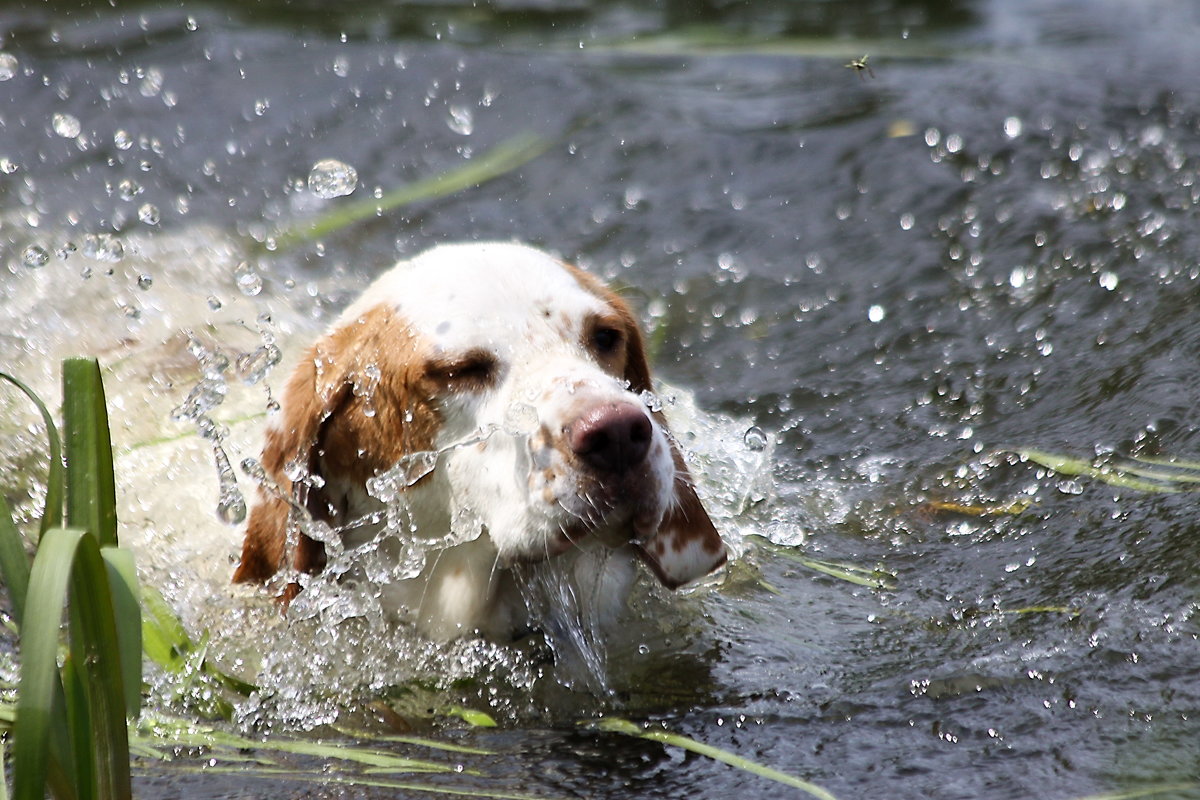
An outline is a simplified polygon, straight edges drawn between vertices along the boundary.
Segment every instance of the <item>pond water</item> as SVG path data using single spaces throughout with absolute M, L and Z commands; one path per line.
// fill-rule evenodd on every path
M 736 3 L 227 3 L 11 3 L 0 16 L 0 363 L 51 394 L 59 356 L 91 351 L 110 367 L 127 521 L 148 554 L 144 566 L 194 629 L 232 620 L 284 689 L 291 669 L 278 620 L 223 585 L 237 531 L 214 523 L 218 490 L 211 446 L 170 415 L 199 380 L 195 353 L 293 351 L 393 260 L 439 242 L 512 237 L 552 249 L 626 287 L 656 332 L 659 376 L 693 393 L 698 411 L 682 410 L 713 487 L 752 485 L 763 462 L 741 439 L 755 425 L 771 442 L 770 498 L 712 497 L 740 552 L 727 578 L 685 594 L 677 642 L 613 650 L 620 691 L 543 692 L 523 707 L 501 654 L 459 653 L 484 686 L 464 701 L 498 700 L 499 729 L 434 732 L 492 752 L 466 760 L 489 788 L 546 797 L 796 796 L 795 790 L 659 744 L 575 726 L 601 710 L 656 724 L 806 779 L 839 797 L 1072 798 L 1200 778 L 1197 504 L 1188 490 L 1194 471 L 1146 487 L 1129 471 L 1098 477 L 1016 456 L 1030 450 L 1163 473 L 1162 459 L 1200 460 L 1200 427 L 1192 418 L 1200 386 L 1200 86 L 1200 10 L 1172 0 L 879 0 Z M 548 143 L 539 157 L 473 189 L 408 205 L 283 250 L 271 235 L 330 210 L 485 158 L 494 147 L 532 132 Z M 342 791 L 297 777 L 248 784 L 234 775 L 142 765 L 140 797 L 328 796 Z M 231 454 L 253 453 L 267 399 L 259 380 L 223 405 Z M 244 727 L 310 727 L 334 714 L 325 702 L 275 699 L 239 709 Z M 35 493 L 37 432 L 10 426 L 3 436 L 7 490 L 16 500 Z M 865 587 L 807 569 L 803 556 L 887 570 L 890 588 Z M 359 697 L 388 682 L 315 660 L 306 681 L 329 669 Z M 314 192 L 308 174 L 324 158 L 354 168 L 353 193 L 344 174 Z

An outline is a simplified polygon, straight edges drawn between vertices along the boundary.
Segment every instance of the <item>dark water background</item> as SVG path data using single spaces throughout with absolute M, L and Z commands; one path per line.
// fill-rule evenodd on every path
M 0 292 L 21 291 L 24 248 L 43 231 L 167 233 L 204 225 L 241 238 L 325 208 L 299 188 L 315 160 L 337 157 L 358 169 L 360 198 L 455 166 L 528 129 L 556 141 L 544 156 L 481 188 L 393 213 L 270 261 L 269 285 L 341 274 L 344 291 L 295 301 L 325 316 L 396 258 L 440 241 L 517 237 L 555 250 L 625 284 L 668 325 L 657 369 L 709 410 L 750 418 L 776 438 L 778 503 L 809 532 L 805 553 L 894 571 L 897 588 L 880 592 L 818 575 L 763 547 L 743 557 L 777 592 L 750 583 L 707 597 L 703 657 L 646 689 L 658 699 L 629 713 L 816 782 L 841 798 L 1069 798 L 1199 778 L 1196 598 L 1200 559 L 1194 495 L 1140 491 L 1052 473 L 994 451 L 1025 447 L 1076 455 L 1200 458 L 1195 406 L 1200 390 L 1200 9 L 1187 1 L 863 0 L 854 2 L 466 3 L 33 3 L 0 5 L 0 50 L 17 58 L 17 73 L 0 84 L 0 167 L 0 263 Z M 796 796 L 795 791 L 656 744 L 566 727 L 516 724 L 469 738 L 501 755 L 474 763 L 497 785 L 549 797 Z M 139 784 L 142 796 L 331 796 L 336 790 L 242 782 L 228 777 L 153 772 Z M 1004 506 L 1034 500 L 1023 514 L 953 513 L 928 505 Z M 79 120 L 78 137 L 54 132 L 54 114 Z M 161 212 L 156 227 L 137 220 L 145 202 Z M 873 77 L 843 66 L 867 52 Z

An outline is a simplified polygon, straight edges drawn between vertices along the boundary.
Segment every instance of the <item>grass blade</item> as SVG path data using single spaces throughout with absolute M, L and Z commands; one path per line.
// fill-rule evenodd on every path
M 108 572 L 108 582 L 111 593 L 123 684 L 123 695 L 126 714 L 135 717 L 139 715 L 141 706 L 142 614 L 139 600 L 139 585 L 132 553 L 125 548 L 107 547 L 99 550 Z
M 6 500 L 0 495 L 0 576 L 8 593 L 14 619 L 19 629 L 22 623 L 30 570 L 30 562 L 24 546 L 23 538 L 14 521 Z
M 25 384 L 13 376 L 0 371 L 0 378 L 13 384 L 31 400 L 39 411 L 47 430 L 49 461 L 45 504 L 40 525 L 39 536 L 45 533 L 48 529 L 61 527 L 63 519 L 64 469 L 61 439 L 51 414 L 40 398 Z
M 83 682 L 89 715 L 89 726 L 85 741 L 91 745 L 95 765 L 97 794 L 106 800 L 120 800 L 131 798 L 127 720 L 121 644 L 114 612 L 114 598 L 109 579 L 109 567 L 94 537 L 84 535 L 73 550 L 69 609 L 70 627 L 70 657 Z M 137 657 L 135 674 L 140 692 L 140 657 Z
M 67 521 L 70 526 L 91 532 L 102 546 L 115 546 L 117 542 L 115 487 L 111 445 L 105 399 L 99 365 L 95 359 L 74 358 L 63 361 L 64 428 L 66 437 L 67 483 Z
M 57 662 L 61 609 L 65 607 L 74 549 L 85 532 L 71 529 L 51 529 L 44 535 L 31 571 L 25 624 L 22 628 L 17 714 L 19 723 L 14 732 L 13 747 L 13 797 L 17 800 L 43 800 L 51 749 L 55 748 L 60 765 L 74 764 L 65 746 L 68 740 L 61 715 L 54 712 L 61 705 L 62 689 Z M 73 767 L 65 770 L 68 774 L 75 772 Z
M 820 800 L 836 800 L 835 796 L 819 786 L 713 746 L 702 743 L 688 737 L 663 730 L 646 730 L 627 720 L 616 718 L 606 718 L 592 724 L 599 730 L 632 736 L 673 746 L 704 756 L 749 773 L 801 790 Z
M 492 149 L 458 168 L 399 187 L 385 194 L 381 197 L 344 205 L 313 220 L 284 230 L 275 237 L 275 249 L 279 251 L 316 239 L 363 220 L 373 218 L 404 205 L 438 198 L 480 185 L 518 168 L 544 153 L 552 144 L 551 140 L 529 133 L 524 133 L 505 140 Z

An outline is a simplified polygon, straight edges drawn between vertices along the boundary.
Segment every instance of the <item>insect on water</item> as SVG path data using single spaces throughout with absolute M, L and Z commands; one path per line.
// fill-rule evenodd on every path
M 853 69 L 859 76 L 862 81 L 864 72 L 872 78 L 875 78 L 875 75 L 868 63 L 869 54 L 864 54 L 861 58 L 852 60 L 844 66 Z

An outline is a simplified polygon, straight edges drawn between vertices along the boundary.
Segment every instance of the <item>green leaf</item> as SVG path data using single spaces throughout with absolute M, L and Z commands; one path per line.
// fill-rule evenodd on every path
M 659 729 L 644 729 L 630 721 L 618 718 L 606 718 L 590 724 L 599 730 L 637 737 L 677 747 L 712 759 L 744 771 L 803 791 L 820 800 L 836 800 L 835 796 L 819 786 L 721 749 L 678 734 Z
M 123 655 L 115 617 L 114 595 L 109 579 L 109 566 L 92 536 L 83 536 L 74 551 L 68 612 L 70 656 L 84 683 L 90 726 L 85 739 L 91 746 L 95 763 L 97 796 L 109 800 L 131 798 L 127 720 Z M 138 684 L 140 690 L 140 659 L 136 659 Z
M 22 628 L 17 715 L 18 720 L 13 739 L 13 797 L 17 800 L 42 800 L 52 748 L 60 765 L 73 764 L 73 758 L 64 746 L 68 740 L 62 706 L 63 691 L 58 668 L 57 655 L 62 610 L 66 603 L 74 549 L 85 533 L 77 530 L 51 529 L 44 535 L 31 571 L 25 622 Z
M 115 486 L 109 428 L 99 364 L 95 359 L 74 358 L 63 361 L 64 428 L 66 440 L 67 482 L 66 490 L 67 522 L 70 526 L 87 530 L 104 546 L 117 546 Z
M 63 514 L 64 470 L 61 440 L 52 416 L 44 403 L 28 386 L 10 374 L 0 372 L 0 378 L 8 381 L 16 386 L 34 403 L 42 418 L 47 430 L 49 461 L 45 504 L 41 521 L 39 535 L 43 534 L 51 528 L 61 527 Z
M 30 561 L 24 547 L 23 539 L 11 515 L 10 509 L 4 498 L 0 495 L 0 576 L 8 593 L 14 619 L 18 627 L 22 624 L 23 615 L 30 570 Z
M 497 723 L 492 717 L 485 712 L 466 708 L 461 706 L 452 706 L 445 711 L 446 715 L 457 717 L 463 720 L 474 727 L 496 727 Z
M 141 708 L 142 614 L 138 600 L 139 586 L 132 552 L 124 548 L 106 547 L 99 550 L 107 568 L 119 649 L 124 700 L 127 716 L 138 716 Z

